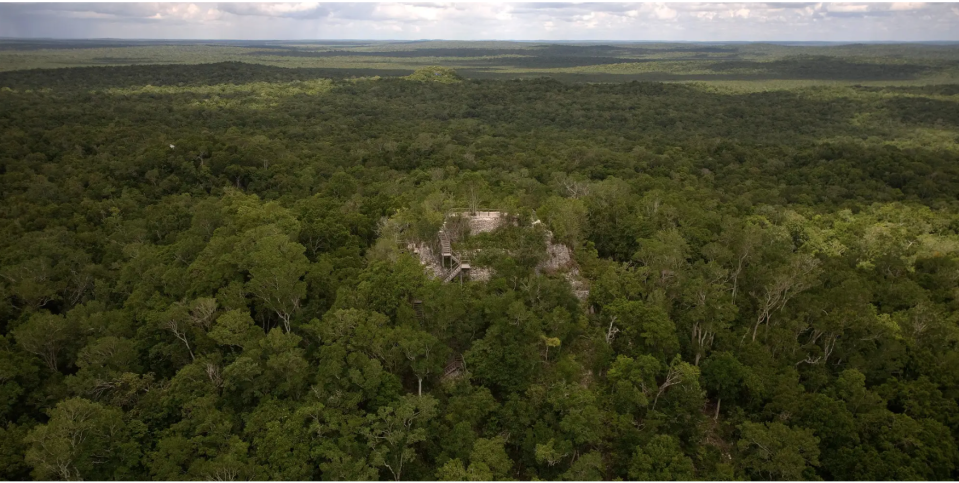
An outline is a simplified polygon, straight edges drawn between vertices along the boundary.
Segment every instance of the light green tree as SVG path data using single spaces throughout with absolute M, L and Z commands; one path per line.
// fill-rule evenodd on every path
M 547 199 L 537 212 L 551 229 L 557 241 L 572 247 L 579 246 L 584 237 L 587 220 L 587 209 L 585 204 L 581 199 L 563 198 L 554 196 Z
M 798 428 L 791 428 L 779 422 L 765 423 L 746 422 L 739 426 L 742 435 L 736 446 L 741 455 L 740 465 L 747 473 L 758 479 L 775 480 L 799 480 L 808 479 L 811 474 L 806 472 L 819 465 L 819 440 L 810 429 Z
M 256 296 L 267 308 L 275 313 L 283 323 L 286 332 L 291 332 L 291 320 L 306 294 L 306 283 L 302 281 L 308 267 L 308 261 L 304 254 L 304 247 L 298 243 L 291 241 L 287 235 L 280 233 L 271 233 L 267 234 L 259 234 L 253 245 L 253 251 L 249 254 L 251 279 L 247 284 L 248 291 Z
M 375 466 L 385 467 L 397 482 L 402 480 L 404 466 L 415 458 L 417 444 L 426 440 L 426 426 L 436 413 L 437 400 L 430 395 L 424 396 L 404 396 L 389 406 L 381 407 L 376 414 L 367 415 L 367 426 L 362 430 L 372 452 L 371 460 Z
M 25 457 L 26 462 L 34 468 L 34 476 L 38 479 L 55 479 L 72 480 L 91 479 L 102 480 L 131 478 L 134 467 L 139 463 L 140 452 L 137 440 L 147 428 L 138 421 L 126 422 L 122 411 L 80 398 L 73 398 L 62 401 L 49 411 L 50 421 L 34 428 L 23 441 L 28 445 Z
M 438 479 L 444 481 L 500 481 L 508 478 L 509 472 L 513 465 L 505 450 L 505 439 L 499 436 L 490 439 L 482 438 L 476 440 L 469 458 L 469 466 L 465 468 L 463 462 L 457 458 L 452 459 L 438 469 L 436 474 Z

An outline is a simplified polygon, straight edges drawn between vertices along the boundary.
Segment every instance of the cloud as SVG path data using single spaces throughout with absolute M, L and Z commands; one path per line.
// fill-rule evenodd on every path
M 870 10 L 870 5 L 864 4 L 832 4 L 828 6 L 828 12 L 849 13 L 859 13 L 866 12 Z
M 314 2 L 304 3 L 0 3 L 0 36 L 69 38 L 90 37 L 145 38 L 274 39 L 419 39 L 423 38 L 533 40 L 673 40 L 728 41 L 822 40 L 827 41 L 959 40 L 959 10 L 955 5 L 935 3 L 754 3 L 740 2 L 706 3 L 687 2 L 663 3 L 615 2 L 589 3 L 542 2 L 524 3 L 334 3 Z
M 677 11 L 664 4 L 662 4 L 657 6 L 654 10 L 655 16 L 659 19 L 664 20 L 668 20 L 675 19 L 678 15 Z
M 889 10 L 896 11 L 916 10 L 925 8 L 927 4 L 923 3 L 892 3 Z
M 235 15 L 246 16 L 275 17 L 306 19 L 314 19 L 330 16 L 331 10 L 323 5 L 315 2 L 305 2 L 303 3 L 223 3 L 217 4 L 217 10 Z

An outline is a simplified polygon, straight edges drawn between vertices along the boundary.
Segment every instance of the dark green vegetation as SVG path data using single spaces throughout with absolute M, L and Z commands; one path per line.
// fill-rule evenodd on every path
M 763 82 L 758 88 L 804 85 L 821 82 L 920 85 L 959 82 L 959 46 L 923 44 L 882 45 L 830 45 L 603 43 L 583 44 L 548 44 L 525 42 L 455 42 L 451 41 L 377 42 L 368 41 L 294 42 L 221 41 L 198 44 L 180 41 L 56 41 L 0 40 L 0 71 L 66 67 L 161 64 L 194 64 L 231 61 L 291 68 L 316 69 L 313 73 L 329 77 L 372 76 L 404 76 L 426 66 L 436 65 L 452 68 L 469 79 L 495 79 L 532 78 L 547 75 L 558 80 L 579 82 L 664 81 L 705 81 L 745 84 L 741 88 Z
M 950 47 L 866 46 L 771 63 L 784 79 L 862 79 L 863 85 L 822 85 L 757 92 L 713 84 L 570 84 L 551 79 L 489 80 L 433 67 L 406 77 L 360 78 L 334 66 L 292 69 L 235 62 L 14 71 L 0 74 L 0 479 L 840 479 L 953 480 L 959 477 L 959 85 L 927 82 L 920 77 L 953 61 Z M 511 211 L 525 224 L 536 215 L 568 247 L 591 294 L 581 303 L 561 275 L 535 269 L 547 254 L 539 231 L 510 227 L 485 238 L 492 280 L 453 285 L 433 280 L 403 248 L 408 240 L 433 241 L 448 209 L 473 204 Z M 707 61 L 739 75 L 756 66 L 741 58 Z M 727 48 L 761 50 L 763 46 L 699 46 L 691 55 L 724 56 Z M 889 59 L 867 61 L 835 52 L 880 49 Z M 462 377 L 443 380 L 444 367 L 461 357 Z M 0 53 L 42 60 L 45 51 L 8 50 Z M 439 53 L 416 62 L 445 66 Z M 932 53 L 896 59 L 910 48 Z M 596 63 L 608 50 L 581 57 Z M 906 77 L 916 84 L 880 85 Z

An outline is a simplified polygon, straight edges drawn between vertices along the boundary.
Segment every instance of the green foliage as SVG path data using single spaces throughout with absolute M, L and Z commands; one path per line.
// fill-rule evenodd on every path
M 404 396 L 394 405 L 381 407 L 376 414 L 370 414 L 367 419 L 371 423 L 365 435 L 369 441 L 369 446 L 372 451 L 371 462 L 376 466 L 383 466 L 395 480 L 402 481 L 404 467 L 416 458 L 415 445 L 427 439 L 425 425 L 435 416 L 437 402 L 432 396 Z
M 405 78 L 413 81 L 426 82 L 434 82 L 447 84 L 461 82 L 462 78 L 452 69 L 438 66 L 427 66 L 417 70 Z
M 464 469 L 464 463 L 458 459 L 451 459 L 436 472 L 437 479 L 444 481 L 464 480 L 469 481 L 484 481 L 509 479 L 509 471 L 513 464 L 507 455 L 504 446 L 505 442 L 503 438 L 498 437 L 491 439 L 480 438 L 476 440 L 469 460 L 469 466 Z
M 807 479 L 813 475 L 812 468 L 819 465 L 818 439 L 809 430 L 791 428 L 779 422 L 766 423 L 764 424 L 747 422 L 740 425 L 741 437 L 737 444 L 737 448 L 743 455 L 741 465 L 745 472 L 753 477 L 774 480 L 794 480 Z
M 814 46 L 657 44 L 387 43 L 200 45 L 80 41 L 69 52 L 53 41 L 1 40 L 0 48 L 0 140 L 0 479 L 521 480 L 713 479 L 954 480 L 959 476 L 959 277 L 959 160 L 956 86 L 952 83 L 956 47 L 925 45 Z M 455 247 L 486 280 L 443 284 L 429 260 L 444 222 Z M 504 227 L 471 234 L 465 211 L 505 210 Z M 127 64 L 134 56 L 152 65 L 69 68 L 73 65 Z M 635 80 L 706 80 L 702 83 L 597 82 Z
M 679 343 L 676 331 L 676 327 L 666 311 L 657 306 L 638 301 L 628 301 L 621 299 L 615 301 L 604 309 L 605 313 L 616 319 L 617 326 L 622 327 L 623 335 L 617 341 L 623 352 L 634 354 L 650 353 L 659 356 L 662 361 L 670 360 L 679 350 Z
M 672 437 L 665 435 L 658 435 L 645 445 L 637 448 L 630 464 L 629 473 L 630 479 L 645 481 L 681 481 L 694 479 L 694 467 L 691 459 L 684 455 L 677 441 Z
M 140 456 L 138 439 L 142 437 L 146 428 L 138 421 L 125 421 L 122 411 L 80 398 L 72 398 L 59 403 L 49 414 L 49 423 L 35 427 L 23 440 L 29 445 L 24 460 L 34 468 L 33 476 L 38 479 L 128 479 L 137 474 Z
M 558 241 L 573 247 L 578 247 L 583 240 L 587 223 L 587 211 L 584 202 L 579 199 L 554 197 L 548 198 L 538 211 L 545 221 L 552 229 L 554 235 Z
M 76 341 L 77 329 L 73 323 L 62 316 L 54 315 L 44 311 L 33 315 L 22 325 L 12 331 L 18 345 L 26 351 L 39 357 L 45 364 L 50 371 L 56 372 L 64 362 L 63 358 L 70 345 Z

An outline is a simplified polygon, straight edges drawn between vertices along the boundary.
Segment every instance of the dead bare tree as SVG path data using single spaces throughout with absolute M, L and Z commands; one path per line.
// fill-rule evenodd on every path
M 707 347 L 711 346 L 715 334 L 710 330 L 706 328 L 704 323 L 696 322 L 692 328 L 692 339 L 697 348 L 694 363 L 697 366 Z
M 795 364 L 797 366 L 804 363 L 815 365 L 816 364 L 825 364 L 833 352 L 839 337 L 839 334 L 830 333 L 826 335 L 824 332 L 814 329 L 810 342 L 814 344 L 821 339 L 823 343 L 822 353 L 815 356 L 808 356 Z
M 564 178 L 561 183 L 566 190 L 570 198 L 578 198 L 588 196 L 589 192 L 589 185 L 585 181 L 573 180 L 569 178 Z
M 220 367 L 214 363 L 208 362 L 205 368 L 208 377 L 215 387 L 219 388 L 222 387 L 223 383 Z
M 614 326 L 615 321 L 617 320 L 617 316 L 612 316 L 610 320 L 610 324 L 605 336 L 605 340 L 607 345 L 611 345 L 612 341 L 614 340 L 615 336 L 620 330 Z
M 189 353 L 192 360 L 195 360 L 195 356 L 189 343 L 186 331 L 182 326 L 182 322 L 174 315 L 167 318 L 164 324 L 167 329 L 170 330 L 177 339 L 183 342 Z
M 747 226 L 743 231 L 737 247 L 736 260 L 735 265 L 731 270 L 729 274 L 729 279 L 732 282 L 731 295 L 732 300 L 735 301 L 738 291 L 738 283 L 739 277 L 746 266 L 753 257 L 757 248 L 760 246 L 762 238 L 761 233 L 756 227 Z
M 755 341 L 759 326 L 764 324 L 769 327 L 772 313 L 783 309 L 792 298 L 803 291 L 815 285 L 818 281 L 818 273 L 819 261 L 811 255 L 805 254 L 799 254 L 794 257 L 781 273 L 775 275 L 769 283 L 763 287 L 762 292 L 750 294 L 757 299 L 759 307 L 752 331 L 752 340 Z
M 195 301 L 190 313 L 191 322 L 196 326 L 208 331 L 212 326 L 217 308 L 217 303 L 215 299 L 211 298 L 200 298 Z
M 655 396 L 651 409 L 655 410 L 656 405 L 661 395 L 670 387 L 679 384 L 683 382 L 683 373 L 679 370 L 679 366 L 675 364 L 672 364 L 669 369 L 666 377 L 663 383 L 659 387 Z

